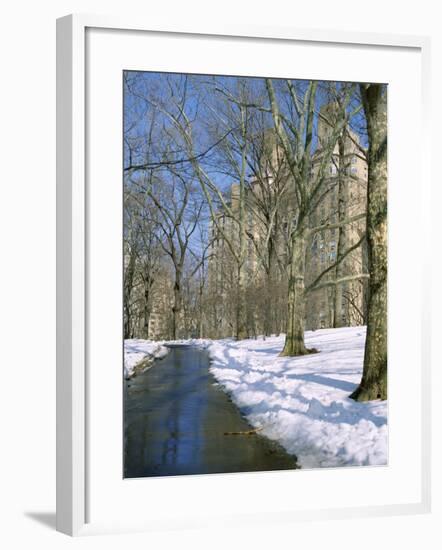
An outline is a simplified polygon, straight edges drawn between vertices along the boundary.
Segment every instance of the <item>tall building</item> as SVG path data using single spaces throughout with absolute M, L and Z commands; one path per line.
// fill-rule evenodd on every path
M 338 257 L 357 244 L 365 233 L 365 219 L 367 188 L 367 164 L 364 150 L 356 133 L 347 128 L 338 140 L 328 167 L 328 174 L 324 182 L 322 197 L 310 218 L 310 227 L 323 227 L 320 231 L 312 233 L 307 249 L 306 260 L 306 287 L 316 280 L 321 273 L 335 263 Z M 367 280 L 360 276 L 367 272 L 366 246 L 364 241 L 357 248 L 347 255 L 339 265 L 326 273 L 318 284 L 319 289 L 309 293 L 306 302 L 306 329 L 359 325 L 365 322 Z M 323 155 L 323 145 L 332 129 L 320 116 L 318 123 L 318 146 L 314 156 L 313 173 L 317 170 Z M 343 281 L 337 284 L 330 284 L 337 281 Z M 353 219 L 357 220 L 350 223 L 346 222 Z M 330 105 L 323 110 L 330 110 Z
M 317 289 L 306 293 L 306 329 L 359 325 L 364 323 L 366 306 L 366 250 L 364 242 L 357 246 L 365 232 L 365 222 L 367 179 L 367 166 L 364 150 L 356 133 L 347 128 L 335 146 L 318 198 L 309 219 L 310 235 L 307 245 L 305 288 L 317 281 Z M 244 188 L 247 234 L 246 272 L 247 280 L 255 291 L 248 295 L 248 320 L 260 334 L 266 329 L 262 314 L 272 316 L 272 331 L 284 330 L 286 312 L 287 272 L 287 245 L 292 225 L 296 219 L 296 202 L 293 182 L 284 166 L 277 175 L 265 167 L 263 161 L 259 167 L 260 179 L 251 179 Z M 216 224 L 212 224 L 213 241 L 209 264 L 209 295 L 213 296 L 213 312 L 214 336 L 227 336 L 234 333 L 234 320 L 229 313 L 229 301 L 235 300 L 235 268 L 228 246 L 216 226 L 222 227 L 224 234 L 238 247 L 238 223 L 220 210 Z M 313 180 L 322 162 L 326 143 L 332 127 L 329 122 L 333 116 L 334 105 L 327 105 L 321 112 L 317 127 L 317 144 L 313 158 L 311 176 Z M 281 167 L 275 137 L 269 134 L 266 138 L 266 146 L 274 149 L 265 157 Z M 239 207 L 239 185 L 235 183 L 230 187 L 229 206 L 235 215 Z M 266 309 L 266 296 L 272 300 L 272 307 Z M 273 220 L 273 235 L 269 233 L 269 219 Z M 339 257 L 346 254 L 338 266 L 332 267 Z M 260 314 L 253 318 L 257 307 L 261 307 Z M 271 279 L 272 289 L 265 282 Z M 352 247 L 356 248 L 351 253 L 346 252 Z M 267 212 L 262 206 L 267 203 Z M 273 248 L 269 247 L 269 237 Z
M 248 337 L 284 332 L 286 325 L 290 238 L 298 219 L 295 185 L 273 131 L 269 130 L 258 141 L 253 172 L 242 189 L 235 181 L 225 191 L 226 208 L 220 208 L 214 220 L 209 221 L 210 247 L 208 255 L 207 278 L 203 274 L 203 287 L 189 285 L 181 290 L 187 293 L 180 312 L 183 337 L 202 335 L 213 338 L 235 336 L 240 318 L 245 319 Z M 347 127 L 338 140 L 330 158 L 325 157 L 329 135 L 333 128 L 334 105 L 328 105 L 321 110 L 316 127 L 310 178 L 312 187 L 320 167 L 324 176 L 308 218 L 309 236 L 306 243 L 305 266 L 305 326 L 307 330 L 332 327 L 361 325 L 365 323 L 367 292 L 367 254 L 364 240 L 367 185 L 367 166 L 364 149 L 357 134 Z M 149 259 L 137 254 L 137 268 L 132 278 L 130 299 L 125 300 L 125 321 L 130 318 L 130 334 L 153 339 L 169 339 L 172 333 L 173 277 L 166 257 L 161 257 L 150 286 L 143 270 Z M 238 256 L 240 249 L 240 217 L 244 222 L 242 236 L 244 247 L 239 277 Z M 129 273 L 130 246 L 125 247 L 125 272 Z M 125 240 L 132 241 L 129 224 Z M 238 303 L 243 307 L 242 318 L 238 314 Z M 341 256 L 345 256 L 338 265 L 334 265 Z

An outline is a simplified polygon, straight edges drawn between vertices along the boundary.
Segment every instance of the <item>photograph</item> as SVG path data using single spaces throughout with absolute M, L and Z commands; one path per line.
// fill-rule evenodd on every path
M 312 550 L 343 550 L 345 543 L 359 550 L 440 550 L 442 519 L 442 380 L 440 235 L 442 115 L 438 99 L 442 89 L 442 22 L 434 2 L 396 4 L 372 0 L 361 8 L 348 0 L 304 2 L 247 0 L 142 2 L 20 0 L 4 4 L 3 14 L 2 161 L 3 314 L 2 473 L 1 547 L 7 550 L 230 550 L 289 550 L 294 545 Z
M 387 335 L 387 84 L 254 76 L 191 74 L 126 70 L 122 72 L 123 229 L 122 240 L 123 304 L 123 478 L 295 470 L 329 468 L 388 466 Z

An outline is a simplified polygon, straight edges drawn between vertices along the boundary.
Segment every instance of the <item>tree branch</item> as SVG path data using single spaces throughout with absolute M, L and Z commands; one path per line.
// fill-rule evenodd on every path
M 323 285 L 328 286 L 332 285 L 337 284 L 337 281 L 330 281 L 330 284 L 326 283 L 319 285 L 318 284 L 323 277 L 329 272 L 338 266 L 349 254 L 360 246 L 367 236 L 364 234 L 355 244 L 348 249 L 332 264 L 327 268 L 319 275 L 315 278 L 313 282 L 305 288 L 305 293 L 310 292 L 319 288 L 323 288 Z

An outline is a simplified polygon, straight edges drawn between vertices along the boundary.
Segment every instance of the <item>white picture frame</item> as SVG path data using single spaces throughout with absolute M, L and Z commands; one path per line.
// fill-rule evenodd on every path
M 95 138 L 87 138 L 87 133 L 94 124 L 87 94 L 92 81 L 101 78 L 98 70 L 91 78 L 89 53 L 88 31 L 92 29 L 101 34 L 119 32 L 119 45 L 150 36 L 187 42 L 201 40 L 217 48 L 234 40 L 251 48 L 298 45 L 323 53 L 332 47 L 350 56 L 355 51 L 409 53 L 416 62 L 416 71 L 412 75 L 414 92 L 420 101 L 415 119 L 422 137 L 422 146 L 408 162 L 420 181 L 414 192 L 421 205 L 421 242 L 429 241 L 429 187 L 428 136 L 429 39 L 422 37 L 279 28 L 250 28 L 244 25 L 227 28 L 193 28 L 170 24 L 166 27 L 154 23 L 91 15 L 71 15 L 57 20 L 57 530 L 72 535 L 168 528 L 182 528 L 221 523 L 288 521 L 329 517 L 335 518 L 423 513 L 430 511 L 430 389 L 428 268 L 430 256 L 426 247 L 419 252 L 419 301 L 414 306 L 420 333 L 412 345 L 419 360 L 417 380 L 419 393 L 416 427 L 417 440 L 413 466 L 416 482 L 412 497 L 404 494 L 395 501 L 393 491 L 388 498 L 351 504 L 343 499 L 337 506 L 292 506 L 288 500 L 278 507 L 267 503 L 263 513 L 253 510 L 243 514 L 234 509 L 203 515 L 205 506 L 194 498 L 183 516 L 161 504 L 150 507 L 148 519 L 121 515 L 116 508 L 108 514 L 99 495 L 107 474 L 96 484 L 93 464 L 100 444 L 91 434 L 103 420 L 92 412 L 91 404 L 100 399 L 90 370 L 95 368 L 93 342 L 87 334 L 95 321 L 90 291 L 91 264 L 88 249 L 96 245 L 90 243 L 90 232 L 99 214 L 89 180 L 94 171 L 88 149 Z M 194 491 L 201 495 L 221 488 L 221 484 L 232 487 L 231 476 L 215 476 L 213 483 L 204 475 L 185 479 L 150 480 L 149 492 L 157 490 L 161 482 L 168 492 Z M 339 472 L 303 472 L 316 487 L 319 479 L 333 488 Z M 408 205 L 404 197 L 402 214 L 391 216 L 390 238 L 404 229 Z M 281 487 L 290 479 L 271 472 L 266 475 L 267 484 L 260 487 L 265 493 L 270 486 Z M 234 474 L 236 484 L 241 483 L 252 492 L 258 475 Z M 391 469 L 377 470 L 372 478 L 389 480 Z M 360 475 L 355 469 L 348 469 L 348 483 L 357 483 Z M 120 494 L 112 493 L 113 481 L 108 478 L 110 491 L 106 498 L 120 501 Z M 135 486 L 139 481 L 130 481 L 132 494 L 142 494 Z M 113 392 L 118 390 L 120 379 L 109 382 Z M 118 223 L 112 242 L 118 249 Z M 121 116 L 116 113 L 112 127 L 117 129 Z M 392 300 L 388 307 L 394 311 L 400 302 Z M 393 149 L 392 177 L 397 176 Z M 259 58 L 249 74 L 255 74 L 259 66 Z M 102 515 L 94 513 L 100 502 L 102 506 Z M 109 208 L 118 213 L 118 204 L 114 207 L 111 199 Z M 115 349 L 121 347 L 121 340 L 113 343 Z M 106 261 L 98 254 L 94 262 Z M 164 66 L 163 70 L 177 70 L 172 66 Z M 414 70 L 399 66 L 396 71 Z M 160 60 L 152 69 L 159 70 Z M 115 144 L 122 137 L 114 135 Z M 393 383 L 391 395 L 397 394 Z M 114 359 L 121 362 L 121 354 Z M 394 483 L 400 484 L 400 475 Z

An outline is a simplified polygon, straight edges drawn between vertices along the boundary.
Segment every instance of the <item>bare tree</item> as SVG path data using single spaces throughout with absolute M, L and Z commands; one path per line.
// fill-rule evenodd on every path
M 254 133 L 251 147 L 254 154 L 251 159 L 250 166 L 252 180 L 249 186 L 248 207 L 256 221 L 255 226 L 250 228 L 247 235 L 252 242 L 256 256 L 264 275 L 264 285 L 258 285 L 263 299 L 262 304 L 263 331 L 266 336 L 277 331 L 277 310 L 282 306 L 278 302 L 275 291 L 281 281 L 287 277 L 287 242 L 285 238 L 285 232 L 288 222 L 291 218 L 288 214 L 287 205 L 283 203 L 287 196 L 289 177 L 282 150 L 278 145 L 274 133 L 264 126 Z
M 365 242 L 363 232 L 356 241 L 346 238 L 346 227 L 352 227 L 365 217 L 365 212 L 353 212 L 345 200 L 349 158 L 345 143 L 354 138 L 348 128 L 361 107 L 355 94 L 356 85 L 302 81 L 130 73 L 126 77 L 128 121 L 125 126 L 125 180 L 140 189 L 146 209 L 141 236 L 137 238 L 137 269 L 130 286 L 139 285 L 145 292 L 140 301 L 136 292 L 128 302 L 144 322 L 142 333 L 147 338 L 152 294 L 155 280 L 154 264 L 149 255 L 155 244 L 163 253 L 155 256 L 173 281 L 163 290 L 171 309 L 171 333 L 175 339 L 180 334 L 244 337 L 277 332 L 286 324 L 285 356 L 308 353 L 304 343 L 305 305 L 310 294 L 325 288 L 334 298 L 334 322 L 342 301 L 357 316 L 361 307 L 354 290 L 368 277 L 363 268 L 357 274 L 349 269 L 346 260 Z M 315 235 L 338 229 L 337 256 L 322 271 L 306 278 L 307 247 Z M 336 164 L 338 176 L 333 184 L 339 198 L 336 212 L 325 219 L 316 216 L 331 189 L 329 173 L 331 164 Z M 326 122 L 327 134 L 318 139 L 318 121 Z M 333 109 L 326 111 L 321 107 L 330 104 Z M 131 281 L 128 261 L 127 282 Z
M 175 339 L 182 336 L 181 330 L 182 326 L 182 287 L 185 264 L 191 245 L 191 238 L 199 223 L 204 204 L 197 192 L 194 184 L 180 173 L 173 170 L 170 178 L 167 182 L 163 179 L 147 184 L 145 191 L 159 212 L 157 223 L 163 237 L 158 241 L 165 253 L 170 259 L 174 272 L 172 318 L 172 338 Z
M 216 181 L 205 167 L 201 160 L 205 159 L 196 153 L 195 130 L 187 111 L 186 98 L 183 92 L 175 104 L 179 109 L 179 116 L 168 111 L 167 113 L 179 133 L 186 148 L 186 152 L 200 185 L 209 209 L 214 230 L 213 234 L 219 235 L 227 245 L 235 267 L 235 285 L 237 298 L 235 302 L 235 335 L 238 340 L 247 336 L 245 292 L 245 283 L 246 275 L 245 266 L 247 249 L 246 188 L 247 153 L 249 144 L 248 131 L 249 116 L 246 99 L 247 87 L 244 79 L 237 79 L 238 95 L 244 99 L 235 104 L 230 104 L 226 101 L 216 109 L 212 106 L 208 106 L 208 111 L 216 118 L 218 135 L 213 139 L 217 145 L 218 160 L 223 157 L 224 165 L 228 165 L 238 185 L 228 199 Z
M 354 113 L 347 113 L 354 91 L 354 85 L 345 85 L 342 103 L 335 106 L 335 123 L 330 125 L 330 131 L 321 145 L 321 153 L 314 168 L 313 159 L 313 142 L 316 111 L 316 97 L 319 83 L 315 81 L 308 82 L 302 98 L 293 81 L 286 81 L 287 92 L 293 103 L 293 115 L 284 113 L 281 108 L 272 80 L 266 78 L 266 83 L 275 129 L 286 157 L 288 167 L 291 173 L 297 220 L 290 236 L 291 252 L 288 287 L 288 312 L 286 338 L 282 355 L 302 355 L 309 352 L 304 343 L 305 309 L 306 290 L 305 285 L 305 272 L 306 244 L 309 233 L 323 229 L 321 226 L 309 228 L 309 219 L 318 202 L 337 141 L 347 121 Z M 310 285 L 309 291 L 318 286 L 320 281 L 328 269 Z M 343 220 L 333 226 L 338 227 L 355 220 Z M 337 281 L 324 283 L 322 285 L 337 284 Z M 332 227 L 328 223 L 325 227 Z M 339 261 L 343 261 L 343 254 Z
M 152 311 L 153 299 L 153 290 L 161 265 L 161 258 L 162 256 L 160 248 L 161 237 L 158 233 L 158 213 L 148 205 L 146 214 L 142 219 L 141 225 L 140 238 L 141 243 L 139 254 L 139 269 L 143 287 L 143 327 L 142 334 L 144 339 L 149 339 L 150 335 L 150 320 Z
M 133 334 L 133 309 L 132 298 L 134 286 L 136 269 L 137 251 L 137 239 L 131 227 L 127 232 L 124 244 L 124 322 L 124 326 L 123 330 L 125 339 L 132 338 Z
M 360 88 L 367 124 L 369 142 L 368 161 L 368 189 L 367 222 L 368 264 L 370 274 L 367 333 L 365 349 L 363 375 L 360 385 L 350 397 L 359 401 L 387 398 L 387 127 L 386 94 L 385 86 L 378 84 L 361 84 Z

